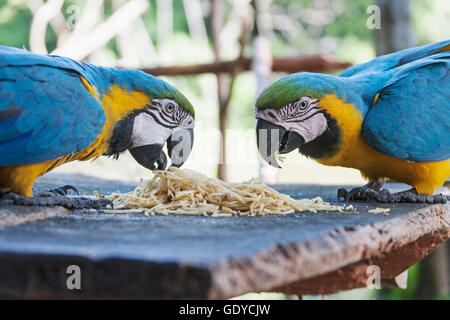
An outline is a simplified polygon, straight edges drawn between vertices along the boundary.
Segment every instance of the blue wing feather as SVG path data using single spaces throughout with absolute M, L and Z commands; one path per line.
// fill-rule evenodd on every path
M 414 61 L 404 58 L 407 63 L 392 69 L 392 75 L 383 88 L 379 93 L 379 97 L 376 103 L 366 115 L 363 126 L 363 134 L 368 144 L 378 151 L 392 156 L 408 160 L 421 162 L 446 160 L 450 158 L 450 52 L 447 51 L 426 56 Z M 440 43 L 440 47 L 446 46 L 450 41 Z M 433 44 L 431 49 L 435 51 L 439 49 Z M 428 52 L 422 48 L 419 52 Z
M 81 64 L 68 59 L 56 57 L 36 55 L 23 50 L 0 46 L 0 166 L 34 163 L 53 159 L 85 149 L 97 138 L 103 127 L 105 120 L 103 108 L 99 103 L 84 87 L 80 80 L 80 76 L 93 79 L 93 74 Z
M 348 77 L 363 73 L 384 71 L 419 60 L 431 55 L 445 47 L 450 45 L 450 40 L 443 41 L 428 45 L 407 49 L 397 52 L 381 56 L 378 57 L 368 62 L 356 65 L 349 68 L 340 74 L 341 77 Z

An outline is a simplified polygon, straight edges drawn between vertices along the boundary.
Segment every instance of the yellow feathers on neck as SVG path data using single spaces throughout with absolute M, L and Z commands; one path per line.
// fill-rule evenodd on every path
M 150 104 L 151 101 L 148 96 L 141 92 L 135 91 L 126 91 L 115 85 L 113 85 L 106 94 L 104 94 L 102 98 L 101 103 L 105 112 L 106 118 L 106 122 L 115 122 L 119 121 L 124 118 L 129 114 L 136 110 L 141 109 Z
M 362 115 L 359 110 L 356 109 L 353 104 L 347 103 L 342 99 L 338 98 L 335 94 L 328 94 L 321 98 L 318 104 L 318 107 L 326 112 L 330 116 L 337 121 L 340 130 L 341 140 L 342 145 L 344 146 L 352 142 L 359 138 L 361 130 L 363 119 Z
M 108 148 L 107 143 L 113 133 L 115 125 L 117 122 L 123 119 L 128 115 L 136 110 L 142 109 L 151 103 L 150 98 L 144 93 L 136 91 L 128 91 L 121 88 L 116 85 L 112 85 L 106 93 L 104 93 L 102 97 L 99 97 L 96 88 L 88 89 L 101 104 L 105 113 L 105 123 L 102 131 L 97 139 L 86 149 L 79 153 L 79 160 L 87 160 L 91 158 L 96 158 L 104 154 Z

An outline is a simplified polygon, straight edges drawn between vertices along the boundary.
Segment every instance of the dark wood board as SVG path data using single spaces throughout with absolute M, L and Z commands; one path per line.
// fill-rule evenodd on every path
M 363 203 L 355 205 L 357 212 L 345 214 L 336 212 L 300 213 L 284 216 L 242 217 L 148 216 L 141 214 L 80 214 L 61 209 L 26 208 L 28 218 L 19 220 L 10 216 L 23 216 L 24 208 L 0 206 L 0 295 L 5 297 L 40 298 L 227 298 L 249 292 L 274 291 L 302 294 L 309 293 L 327 293 L 363 286 L 364 278 L 357 267 L 374 260 L 383 267 L 384 278 L 392 279 L 413 263 L 427 254 L 449 236 L 450 205 L 382 204 Z M 51 175 L 40 180 L 36 187 L 44 189 L 67 183 L 76 185 L 82 193 L 97 190 L 103 193 L 132 190 L 134 185 L 77 176 Z M 295 198 L 321 196 L 326 200 L 335 202 L 336 186 L 286 185 L 276 187 L 279 191 L 289 194 Z M 82 290 L 68 290 L 66 286 L 66 267 L 73 264 L 79 265 L 82 272 Z M 421 241 L 420 250 L 415 248 L 416 255 L 408 254 L 413 258 L 395 262 L 397 267 L 392 269 L 387 261 L 401 255 L 402 251 Z M 391 207 L 389 216 L 368 213 L 368 208 Z M 337 285 L 325 288 L 321 276 L 332 278 Z M 342 281 L 343 274 L 350 275 L 348 280 Z M 431 241 L 421 240 L 431 236 Z M 317 279 L 311 283 L 302 281 Z

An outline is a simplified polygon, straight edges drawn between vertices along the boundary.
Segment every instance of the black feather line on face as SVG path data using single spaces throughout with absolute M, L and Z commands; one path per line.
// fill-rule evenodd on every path
M 177 123 L 173 123 L 172 121 L 172 125 L 169 125 L 164 123 L 160 121 L 156 115 L 151 112 L 146 110 L 144 112 L 151 116 L 155 121 L 157 123 L 160 125 L 170 129 L 174 129 L 174 128 L 178 127 L 179 124 Z M 169 121 L 171 121 L 167 119 L 165 119 L 163 120 Z
M 302 145 L 299 149 L 301 153 L 309 157 L 316 159 L 331 157 L 339 152 L 339 147 L 341 143 L 341 132 L 336 120 L 327 113 L 323 111 L 323 113 L 327 120 L 327 128 L 322 135 L 311 141 Z
M 119 159 L 119 154 L 125 151 L 131 147 L 131 139 L 133 131 L 135 117 L 141 113 L 147 111 L 144 109 L 140 109 L 133 112 L 129 114 L 124 118 L 116 123 L 114 129 L 113 133 L 111 137 L 108 141 L 108 147 L 105 156 L 111 156 L 115 159 Z

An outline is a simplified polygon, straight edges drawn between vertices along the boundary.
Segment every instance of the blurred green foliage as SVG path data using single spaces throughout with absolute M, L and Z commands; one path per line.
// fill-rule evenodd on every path
M 373 31 L 366 27 L 367 14 L 366 10 L 369 5 L 373 4 L 374 0 L 362 0 L 352 1 L 340 0 L 328 1 L 306 0 L 272 0 L 271 5 L 274 17 L 278 19 L 278 23 L 285 17 L 294 24 L 295 31 L 284 32 L 276 29 L 276 23 L 271 41 L 274 54 L 280 56 L 298 54 L 311 54 L 320 51 L 335 53 L 339 58 L 348 60 L 357 63 L 374 57 L 373 36 Z M 450 20 L 450 8 L 447 0 L 424 1 L 420 0 L 412 0 L 412 21 L 419 44 L 427 43 L 441 40 L 449 36 L 448 27 L 444 24 Z M 28 40 L 30 27 L 33 16 L 27 4 L 27 0 L 0 0 L 0 44 L 21 47 L 29 48 Z M 173 0 L 173 33 L 190 34 L 182 0 Z M 155 45 L 158 46 L 156 16 L 157 12 L 156 0 L 149 0 L 150 8 L 143 16 L 143 20 Z M 56 47 L 58 37 L 49 25 L 46 36 L 47 46 L 50 52 Z M 66 0 L 61 11 L 67 19 L 68 13 L 67 8 L 72 5 L 84 6 L 86 0 Z M 105 18 L 112 14 L 114 7 L 111 0 L 105 0 L 103 9 Z M 203 0 L 206 26 L 209 34 L 209 1 Z M 118 58 L 119 54 L 113 40 L 107 45 Z M 231 3 L 227 0 L 225 8 L 228 15 L 231 10 Z
M 18 47 L 27 46 L 28 42 L 29 32 L 32 15 L 24 3 L 18 3 L 17 5 L 11 4 L 5 1 L 0 1 L 0 44 Z

